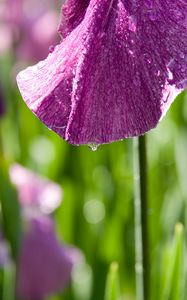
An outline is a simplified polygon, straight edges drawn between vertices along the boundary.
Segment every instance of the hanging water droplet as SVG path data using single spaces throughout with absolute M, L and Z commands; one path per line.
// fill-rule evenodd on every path
M 98 149 L 99 145 L 99 144 L 94 143 L 90 143 L 89 145 L 88 143 L 88 147 L 93 151 L 96 151 Z

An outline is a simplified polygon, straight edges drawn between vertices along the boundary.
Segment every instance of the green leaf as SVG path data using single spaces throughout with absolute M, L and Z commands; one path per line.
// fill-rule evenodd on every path
M 16 271 L 15 264 L 12 263 L 5 267 L 4 266 L 3 275 L 3 287 L 2 298 L 0 298 L 0 299 L 5 300 L 16 300 L 15 294 L 16 284 Z
M 0 199 L 2 215 L 2 219 L 3 231 L 6 238 L 9 241 L 11 249 L 11 253 L 13 258 L 16 259 L 18 255 L 21 238 L 22 229 L 21 228 L 21 223 L 20 208 L 19 204 L 17 200 L 17 196 L 16 192 L 9 181 L 8 170 L 4 162 L 2 160 L 0 163 Z
M 170 293 L 170 295 L 169 299 L 174 300 L 182 299 L 183 290 L 184 286 L 184 268 L 183 270 L 184 262 L 184 228 L 182 224 L 178 223 L 175 227 L 174 246 L 173 258 L 171 259 L 173 260 L 172 277 Z
M 177 223 L 175 227 L 175 231 L 172 243 L 169 248 L 165 248 L 165 251 L 163 257 L 163 267 L 162 288 L 161 299 L 166 300 L 177 300 L 182 299 L 184 284 L 184 267 L 183 269 L 184 261 L 184 229 L 182 224 L 181 223 Z
M 113 262 L 110 266 L 109 272 L 108 272 L 106 284 L 105 297 L 104 299 L 107 300 L 120 300 L 120 286 L 119 281 L 118 268 L 118 264 L 115 262 Z

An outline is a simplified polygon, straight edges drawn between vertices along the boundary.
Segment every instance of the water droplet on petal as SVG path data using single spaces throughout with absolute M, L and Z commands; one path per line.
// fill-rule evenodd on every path
M 134 16 L 130 16 L 129 19 L 129 23 L 128 21 L 129 25 L 128 23 L 129 27 L 128 25 L 130 31 L 135 32 L 136 32 L 136 20 Z
M 168 74 L 168 79 L 171 80 L 173 79 L 173 74 L 169 68 L 167 68 Z

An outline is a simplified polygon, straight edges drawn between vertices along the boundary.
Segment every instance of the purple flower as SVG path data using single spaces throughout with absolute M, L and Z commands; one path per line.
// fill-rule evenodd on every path
M 187 3 L 183 0 L 131 0 L 127 1 L 123 0 L 67 0 L 65 5 L 62 9 L 62 20 L 59 29 L 64 38 L 61 42 L 47 58 L 36 65 L 28 68 L 20 73 L 17 78 L 18 84 L 23 97 L 28 106 L 43 122 L 46 126 L 55 131 L 68 142 L 74 144 L 106 143 L 129 137 L 140 135 L 155 127 L 164 115 L 175 98 L 187 85 Z
M 47 296 L 65 288 L 69 283 L 71 279 L 71 273 L 74 262 L 72 258 L 72 249 L 60 244 L 55 235 L 53 223 L 50 218 L 40 218 L 31 220 L 29 231 L 24 235 L 18 266 L 18 294 L 22 297 L 31 300 L 43 300 Z
M 21 204 L 24 216 L 26 227 L 23 237 L 19 255 L 17 278 L 17 293 L 22 298 L 32 300 L 43 300 L 47 296 L 62 290 L 70 283 L 72 270 L 73 266 L 82 261 L 82 255 L 77 249 L 61 243 L 57 239 L 53 222 L 50 216 L 45 216 L 46 214 L 50 214 L 57 208 L 61 201 L 62 195 L 62 190 L 58 185 L 48 180 L 37 175 L 33 172 L 24 168 L 18 164 L 13 164 L 10 169 L 10 178 L 12 182 L 16 187 L 18 192 L 18 198 Z
M 55 4 L 53 3 L 56 1 L 48 0 L 42 0 L 38 2 L 37 0 L 6 0 L 0 4 L 0 15 L 1 19 L 0 26 L 1 27 L 0 32 L 2 34 L 2 38 L 0 48 L 0 52 L 6 51 L 11 45 L 15 47 L 17 57 L 22 60 L 39 60 L 45 58 L 48 52 L 49 47 L 57 42 L 56 28 L 58 24 L 58 18 L 54 8 Z
M 49 214 L 53 212 L 60 204 L 62 199 L 63 192 L 60 186 L 46 179 L 39 176 L 33 172 L 23 167 L 18 164 L 13 164 L 10 169 L 10 176 L 12 183 L 16 186 L 18 193 L 18 198 L 22 206 L 24 213 L 28 216 L 34 216 L 44 214 Z

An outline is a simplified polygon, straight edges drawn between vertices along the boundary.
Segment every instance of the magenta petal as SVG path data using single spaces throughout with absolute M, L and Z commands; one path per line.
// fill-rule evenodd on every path
M 12 164 L 9 171 L 11 181 L 15 186 L 17 190 L 19 200 L 21 204 L 23 210 L 26 216 L 33 216 L 44 214 L 49 214 L 53 212 L 60 204 L 63 196 L 63 192 L 59 185 L 45 178 L 41 177 L 30 170 L 25 168 L 18 164 Z
M 61 20 L 59 28 L 59 33 L 64 37 L 68 35 L 74 28 L 78 26 L 83 19 L 86 12 L 86 10 L 89 4 L 90 0 L 67 0 L 65 4 L 62 6 L 61 15 Z
M 67 247 L 60 244 L 55 235 L 52 221 L 48 218 L 32 219 L 31 227 L 27 234 L 24 237 L 18 267 L 18 291 L 19 295 L 27 299 L 44 299 L 46 296 L 63 289 L 68 285 L 71 279 L 71 273 L 73 264 L 71 259 L 68 256 Z
M 27 69 L 18 75 L 18 85 L 27 104 L 44 123 L 72 144 L 106 143 L 125 138 L 142 134 L 156 126 L 167 110 L 174 99 L 187 85 L 187 66 L 186 62 L 187 52 L 187 4 L 182 0 L 137 1 L 111 0 L 90 0 L 88 7 L 79 6 L 81 1 L 69 0 L 66 7 L 66 26 L 62 25 L 62 33 L 69 34 L 46 60 L 33 67 Z M 74 11 L 75 8 L 80 8 L 80 12 Z

